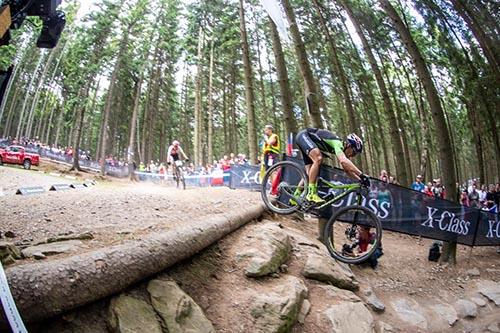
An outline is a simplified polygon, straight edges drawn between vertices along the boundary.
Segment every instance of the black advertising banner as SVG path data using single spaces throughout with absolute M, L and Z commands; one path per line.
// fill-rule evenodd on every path
M 230 178 L 229 187 L 232 189 L 245 189 L 260 190 L 259 173 L 260 175 L 260 166 L 242 165 L 233 165 L 230 170 Z
M 383 229 L 428 238 L 446 241 L 454 241 L 458 243 L 471 246 L 478 245 L 500 245 L 500 227 L 499 214 L 485 212 L 477 209 L 466 207 L 450 201 L 434 197 L 400 186 L 386 183 L 372 178 L 370 188 L 363 192 L 362 204 L 376 213 L 382 223 Z M 322 165 L 320 177 L 333 183 L 346 184 L 354 181 L 346 176 L 343 170 Z M 330 218 L 337 208 L 356 204 L 356 194 L 352 193 L 339 201 L 334 203 L 331 208 L 325 208 L 318 214 L 325 218 Z M 332 192 L 337 195 L 341 193 L 319 183 L 318 192 L 322 195 Z M 290 173 L 285 170 L 282 175 L 285 181 L 291 183 L 298 180 L 288 179 Z M 302 161 L 295 158 L 286 158 L 302 165 Z
M 500 215 L 494 213 L 482 211 L 480 213 L 478 227 L 475 240 L 474 245 L 484 246 L 493 245 L 500 245 Z

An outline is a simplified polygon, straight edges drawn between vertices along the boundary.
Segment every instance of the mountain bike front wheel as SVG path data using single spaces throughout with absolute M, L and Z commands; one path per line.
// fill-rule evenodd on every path
M 290 214 L 298 210 L 301 204 L 305 200 L 307 185 L 307 176 L 302 166 L 290 161 L 282 161 L 270 167 L 265 174 L 261 183 L 261 196 L 267 208 L 272 211 L 279 214 Z
M 365 207 L 356 205 L 341 208 L 334 213 L 325 226 L 323 232 L 323 238 L 326 246 L 332 257 L 342 262 L 349 264 L 358 264 L 368 260 L 375 254 L 375 251 L 381 247 L 382 229 L 380 221 L 373 211 Z

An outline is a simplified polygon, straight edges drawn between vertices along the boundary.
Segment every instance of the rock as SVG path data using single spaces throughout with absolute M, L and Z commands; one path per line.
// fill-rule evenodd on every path
M 138 299 L 130 296 L 122 295 L 112 298 L 109 308 L 108 325 L 112 333 L 118 333 L 146 332 L 150 333 L 161 333 L 162 329 L 160 323 L 152 306 L 143 300 Z
M 302 273 L 305 277 L 323 282 L 330 283 L 335 286 L 344 289 L 355 291 L 359 289 L 359 285 L 355 279 L 354 275 L 348 266 L 337 262 L 333 259 L 314 253 L 309 255 L 304 266 Z
M 364 288 L 362 292 L 363 298 L 366 304 L 369 305 L 372 310 L 376 312 L 384 312 L 385 310 L 385 306 L 378 298 L 371 287 L 366 287 L 368 288 Z
M 0 242 L 0 259 L 2 264 L 7 265 L 14 263 L 16 259 L 21 259 L 21 253 L 18 248 L 18 247 L 11 243 L 5 242 Z
M 321 286 L 317 286 L 323 291 L 321 292 L 333 299 L 340 300 L 338 301 L 345 302 L 362 302 L 361 298 L 360 298 L 350 290 L 341 289 L 331 285 L 323 285 Z
M 457 313 L 453 307 L 454 306 L 452 306 L 448 304 L 444 304 L 440 303 L 442 304 L 436 304 L 432 306 L 431 307 L 434 313 L 435 313 L 445 320 L 449 326 L 453 326 L 456 322 L 458 319 Z
M 413 300 L 402 299 L 398 299 L 391 302 L 393 308 L 401 320 L 407 323 L 427 331 L 427 321 L 420 306 L 417 302 Z
M 480 276 L 480 272 L 477 268 L 474 268 L 470 269 L 466 271 L 467 275 L 472 276 L 476 276 L 474 277 Z
M 454 305 L 456 310 L 458 314 L 461 318 L 473 318 L 477 316 L 477 306 L 476 304 L 472 302 L 467 300 L 462 299 L 457 301 Z
M 43 253 L 39 252 L 35 252 L 34 254 L 33 252 L 33 258 L 37 260 L 41 260 L 46 259 L 46 257 Z
M 237 260 L 246 262 L 245 272 L 246 276 L 253 277 L 261 277 L 278 271 L 280 267 L 289 257 L 292 248 L 289 235 L 276 225 L 269 223 L 257 227 L 248 237 L 250 239 L 251 245 L 241 252 L 237 254 Z
M 482 280 L 477 283 L 478 292 L 489 299 L 489 300 L 493 302 L 498 306 L 500 306 L 500 283 L 498 282 L 491 281 L 487 280 Z
M 152 305 L 161 318 L 165 327 L 167 328 L 168 332 L 189 333 L 214 333 L 215 331 L 211 323 L 206 317 L 201 308 L 194 302 L 192 298 L 188 295 L 173 281 L 155 279 L 150 281 L 147 287 L 151 300 Z
M 298 278 L 291 276 L 285 276 L 283 282 L 275 287 L 271 290 L 264 293 L 260 293 L 252 300 L 251 314 L 254 319 L 254 323 L 256 328 L 256 332 L 263 333 L 288 332 L 297 320 L 303 301 L 307 295 L 307 289 L 304 283 Z
M 10 238 L 15 238 L 16 236 L 14 232 L 10 231 L 6 231 L 4 234 L 5 237 Z
M 65 241 L 70 240 L 90 240 L 94 238 L 93 234 L 90 232 L 84 232 L 86 233 L 77 234 L 61 235 L 54 237 L 48 238 L 46 242 L 49 243 Z
M 306 316 L 309 314 L 311 307 L 311 303 L 308 301 L 310 300 L 305 299 L 303 302 L 301 307 L 299 313 L 297 321 L 302 324 L 304 324 Z
M 470 301 L 476 304 L 477 306 L 482 307 L 486 306 L 487 303 L 486 302 L 483 298 L 477 297 L 472 297 L 471 296 Z
M 378 333 L 393 333 L 398 331 L 392 326 L 387 323 L 383 322 L 384 321 L 379 321 L 378 324 Z
M 80 240 L 70 240 L 66 241 L 53 243 L 42 244 L 28 247 L 22 250 L 22 255 L 27 258 L 33 257 L 33 253 L 41 253 L 47 256 L 53 255 L 75 251 L 79 246 L 83 244 Z
M 499 324 L 498 322 L 494 322 L 490 324 L 487 328 L 489 332 L 496 333 L 500 333 L 500 329 Z
M 326 332 L 336 333 L 338 332 L 361 333 L 365 333 L 374 332 L 374 320 L 372 315 L 368 309 L 360 302 L 345 302 L 328 307 L 322 314 L 328 322 L 328 326 Z

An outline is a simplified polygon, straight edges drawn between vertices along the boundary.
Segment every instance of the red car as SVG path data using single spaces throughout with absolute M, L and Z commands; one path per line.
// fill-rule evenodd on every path
M 26 152 L 24 147 L 12 145 L 5 148 L 0 148 L 0 166 L 4 163 L 9 164 L 14 164 L 23 165 L 24 169 L 28 170 L 33 165 L 38 166 L 39 164 L 40 156 L 35 153 L 30 153 Z

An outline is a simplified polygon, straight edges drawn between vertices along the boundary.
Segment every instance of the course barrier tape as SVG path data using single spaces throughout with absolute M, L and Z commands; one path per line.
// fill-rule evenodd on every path
M 6 316 L 10 325 L 12 332 L 17 333 L 27 333 L 27 330 L 23 322 L 11 293 L 5 273 L 3 267 L 0 262 L 0 299 Z
M 222 174 L 201 175 L 185 175 L 184 178 L 187 179 L 194 179 L 213 178 L 219 178 L 228 177 L 232 174 L 228 173 L 224 173 Z M 143 175 L 153 177 L 174 179 L 173 175 L 167 174 L 152 173 L 146 172 L 135 172 L 136 175 Z

